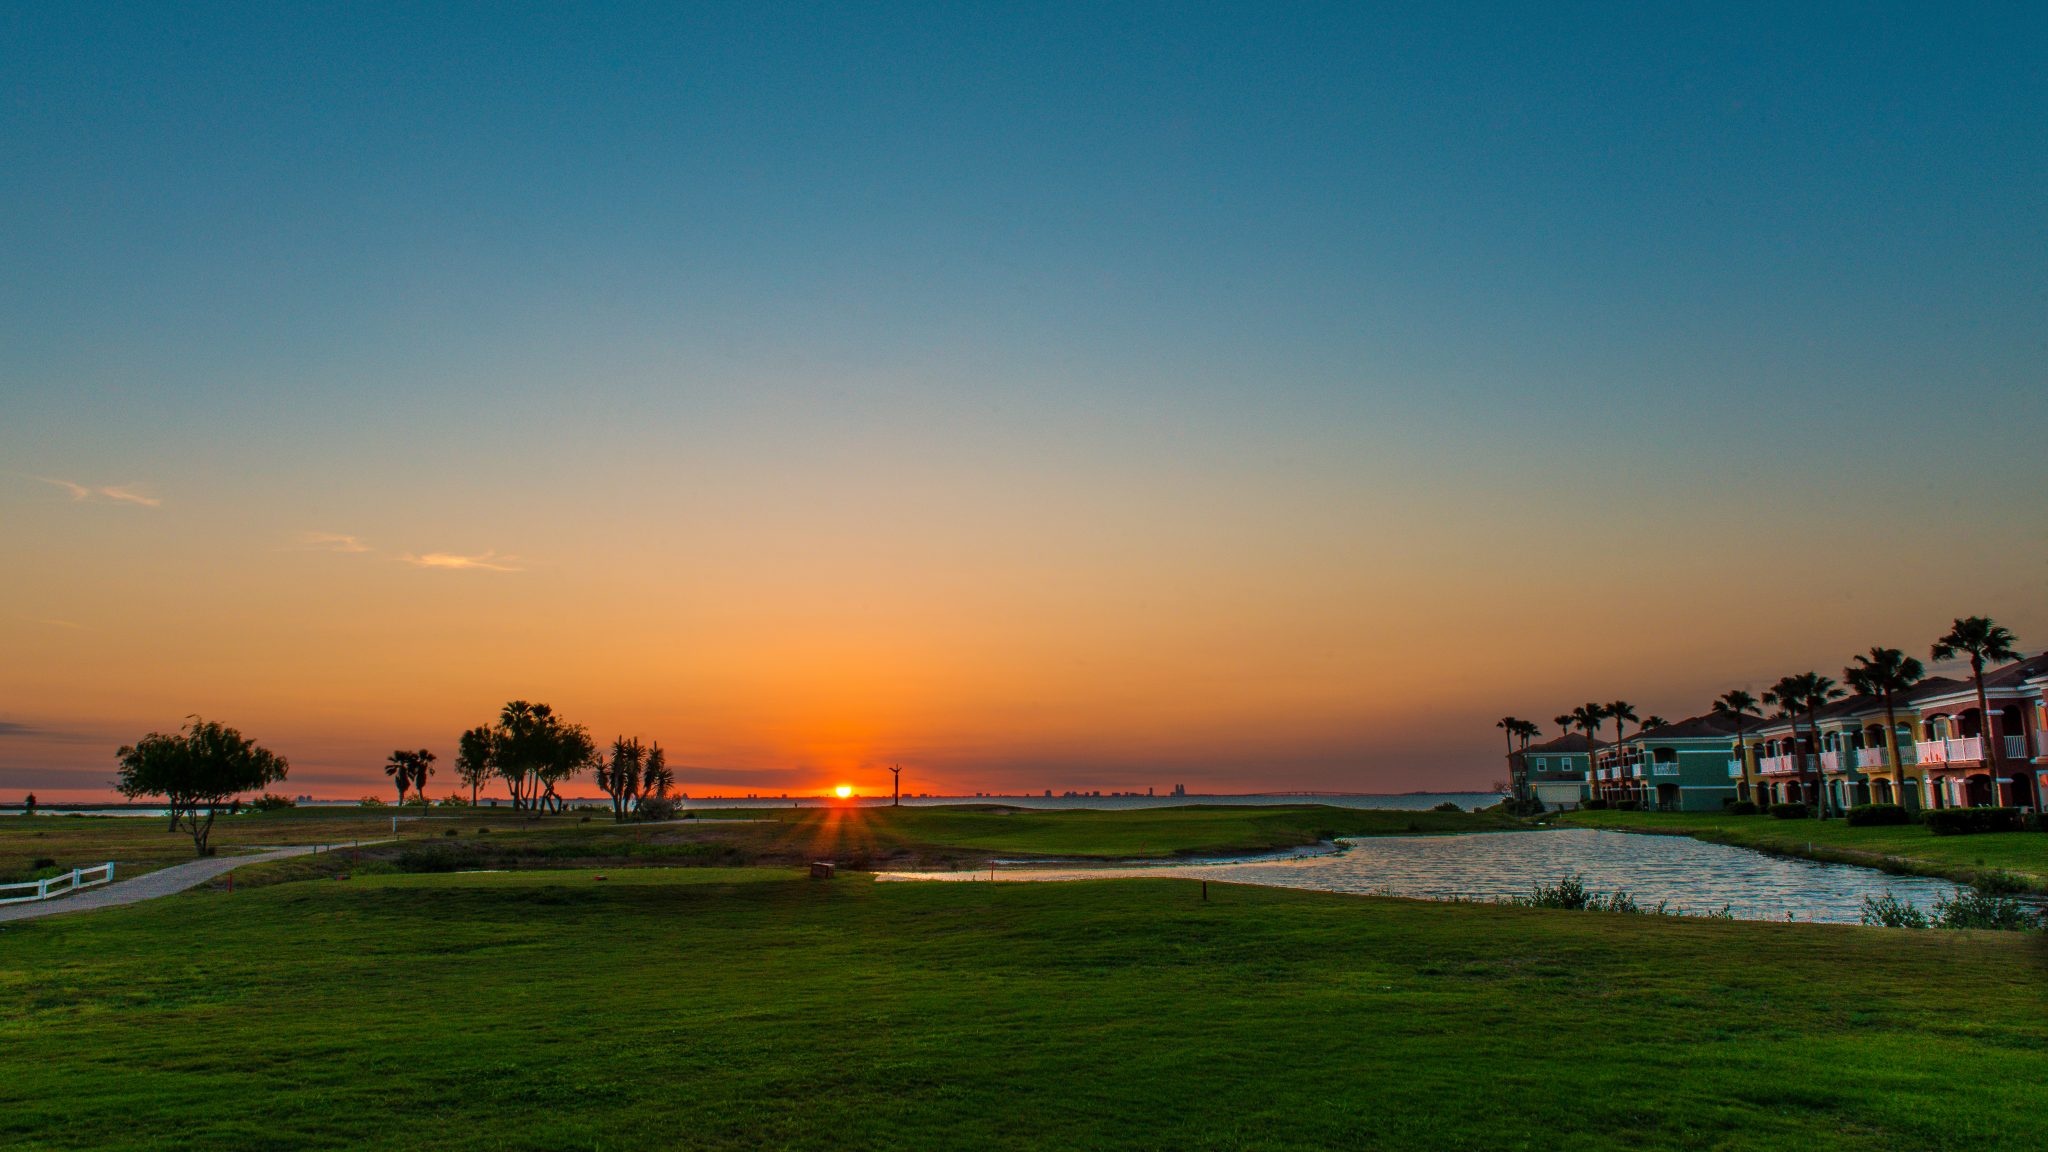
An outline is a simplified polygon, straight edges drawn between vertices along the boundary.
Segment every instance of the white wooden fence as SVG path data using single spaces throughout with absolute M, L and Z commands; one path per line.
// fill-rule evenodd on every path
M 115 863 L 110 861 L 94 868 L 75 868 L 67 874 L 32 882 L 0 885 L 0 905 L 47 899 L 74 891 L 81 888 L 97 886 L 113 882 Z

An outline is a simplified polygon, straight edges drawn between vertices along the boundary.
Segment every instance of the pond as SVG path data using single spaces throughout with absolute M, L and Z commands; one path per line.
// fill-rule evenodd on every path
M 1859 867 L 1786 858 L 1685 838 L 1582 829 L 1346 839 L 1341 853 L 1320 856 L 1105 867 L 1012 867 L 994 872 L 1000 881 L 1059 880 L 1140 876 L 1166 876 L 1411 898 L 1496 900 L 1528 894 L 1533 887 L 1576 874 L 1596 893 L 1626 890 L 1646 910 L 1664 902 L 1670 910 L 1699 915 L 1725 909 L 1742 919 L 1860 923 L 1864 898 L 1890 893 L 1925 909 L 1957 888 L 1952 882 L 1913 876 L 1897 876 Z M 889 873 L 884 880 L 988 880 L 990 871 Z

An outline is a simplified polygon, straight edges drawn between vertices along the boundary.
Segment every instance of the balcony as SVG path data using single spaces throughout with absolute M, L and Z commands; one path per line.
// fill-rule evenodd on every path
M 2025 735 L 2014 735 L 2008 734 L 2003 737 L 2003 754 L 2007 759 L 2016 760 L 2023 760 L 2028 758 L 2027 741 Z
M 1822 770 L 1825 772 L 1834 773 L 1842 771 L 1842 757 L 1839 751 L 1830 750 L 1822 752 L 1820 757 Z
M 1856 751 L 1855 760 L 1856 767 L 1863 770 L 1887 768 L 1886 750 L 1880 747 L 1860 749 Z
M 1978 763 L 1984 759 L 1984 742 L 1982 737 L 1958 737 L 1944 740 L 1921 741 L 1916 743 L 1915 747 L 1920 763 L 1934 765 L 1954 763 Z
M 1744 775 L 1742 761 L 1730 759 L 1727 763 L 1727 773 L 1730 778 L 1740 778 Z
M 1759 759 L 1759 771 L 1765 775 L 1795 775 L 1799 770 L 1797 756 L 1789 756 L 1767 757 Z

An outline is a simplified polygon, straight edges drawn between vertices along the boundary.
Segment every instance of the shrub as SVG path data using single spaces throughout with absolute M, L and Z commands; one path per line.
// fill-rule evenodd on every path
M 1608 802 L 1604 799 L 1596 798 L 1584 801 L 1582 807 L 1587 810 L 1605 810 L 1608 806 Z
M 646 797 L 639 801 L 633 814 L 634 819 L 643 822 L 657 822 L 675 819 L 679 803 L 670 797 Z
M 2021 815 L 2017 809 L 2009 807 L 1996 808 L 1982 807 L 1927 810 L 1923 814 L 1923 819 L 1931 833 L 1938 835 L 1959 835 L 2024 830 Z
M 1915 906 L 1888 891 L 1881 897 L 1865 897 L 1862 912 L 1862 921 L 1865 925 L 1895 928 L 1925 928 L 1928 923 L 1926 915 Z
M 2041 914 L 2014 898 L 1973 889 L 1958 889 L 1953 898 L 1937 898 L 1934 909 L 1934 921 L 1939 927 L 1947 929 L 2030 930 L 2041 923 Z
M 46 857 L 37 857 L 32 862 L 31 866 L 32 870 L 38 871 L 56 867 L 56 862 L 54 858 Z
M 1727 814 L 1744 816 L 1757 815 L 1760 810 L 1754 802 L 1746 800 L 1738 800 L 1727 803 L 1726 810 Z
M 1783 820 L 1806 819 L 1812 816 L 1812 809 L 1804 804 L 1795 803 L 1773 804 L 1770 810 L 1771 817 Z
M 438 849 L 420 850 L 409 850 L 400 854 L 396 862 L 399 869 L 406 872 L 421 873 L 443 873 L 455 871 L 459 861 L 455 853 Z
M 296 808 L 296 801 L 290 797 L 264 793 L 250 803 L 253 810 L 260 811 L 269 811 Z
M 1613 809 L 1619 811 L 1627 811 L 1632 812 L 1640 810 L 1641 806 L 1639 802 L 1631 799 L 1626 799 L 1617 801 L 1612 804 Z
M 1464 811 L 1456 802 L 1445 801 L 1434 806 L 1431 810 L 1437 812 L 1449 812 L 1454 813 Z
M 359 801 L 359 805 L 363 807 L 379 808 L 387 806 L 385 802 L 381 797 L 373 796 L 364 796 Z
M 1865 804 L 1851 807 L 1845 817 L 1848 825 L 1853 827 L 1905 825 L 1911 823 L 1911 816 L 1904 807 L 1894 804 Z
M 1598 903 L 1598 898 L 1585 887 L 1581 878 L 1567 873 L 1556 885 L 1535 887 L 1529 897 L 1517 898 L 1512 902 L 1526 907 L 1582 910 Z
M 437 806 L 446 807 L 471 807 L 469 800 L 458 794 L 451 794 L 450 796 L 435 802 Z

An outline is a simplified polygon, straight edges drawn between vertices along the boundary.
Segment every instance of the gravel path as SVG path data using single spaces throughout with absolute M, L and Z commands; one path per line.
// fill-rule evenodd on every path
M 306 845 L 271 849 L 248 855 L 208 857 L 160 869 L 129 879 L 44 901 L 0 906 L 0 923 L 130 904 L 187 890 L 243 865 L 333 850 L 347 845 Z

